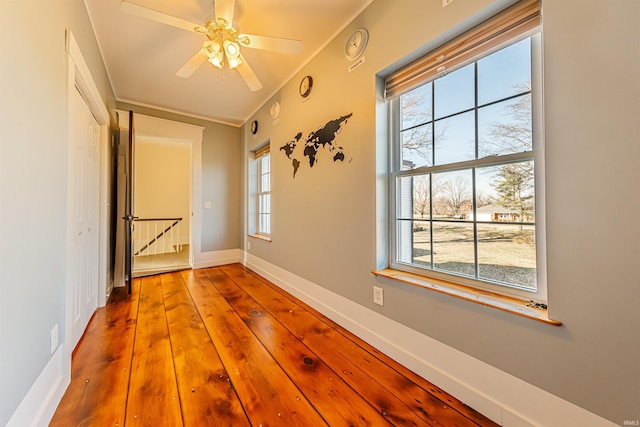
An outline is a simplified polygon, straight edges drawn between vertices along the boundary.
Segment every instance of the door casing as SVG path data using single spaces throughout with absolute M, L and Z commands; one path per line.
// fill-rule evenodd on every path
M 190 265 L 192 266 L 196 263 L 201 252 L 201 235 L 202 177 L 202 162 L 201 158 L 204 127 L 150 116 L 135 112 L 135 136 L 157 139 L 164 139 L 191 144 L 191 181 L 190 204 L 191 219 L 190 224 Z M 117 110 L 120 121 L 120 130 L 128 129 L 128 111 Z M 116 283 L 115 286 L 124 286 L 125 284 Z
M 100 167 L 99 190 L 99 206 L 98 210 L 99 220 L 98 253 L 98 290 L 98 306 L 104 306 L 112 287 L 107 266 L 109 249 L 110 195 L 110 172 L 109 167 L 111 147 L 110 142 L 111 138 L 109 129 L 110 119 L 108 111 L 75 38 L 70 30 L 67 30 L 66 37 L 67 67 L 67 123 L 68 135 L 71 135 L 73 125 L 71 100 L 76 90 L 80 92 L 91 112 L 100 126 L 100 134 L 99 161 Z M 66 274 L 64 328 L 64 337 L 62 341 L 62 365 L 61 369 L 62 381 L 65 387 L 70 383 L 71 369 L 73 311 L 73 285 L 68 279 L 70 275 L 70 262 L 67 258 Z M 65 249 L 69 258 L 69 241 Z M 67 212 L 68 219 L 72 212 Z

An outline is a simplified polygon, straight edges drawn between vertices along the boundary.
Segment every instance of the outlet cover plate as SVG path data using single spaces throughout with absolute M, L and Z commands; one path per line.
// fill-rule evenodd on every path
M 373 297 L 374 303 L 383 307 L 384 301 L 383 289 L 379 287 L 374 286 L 373 289 Z

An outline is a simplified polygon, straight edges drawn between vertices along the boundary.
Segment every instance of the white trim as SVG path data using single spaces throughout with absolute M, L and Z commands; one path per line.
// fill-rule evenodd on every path
M 153 137 L 172 140 L 189 142 L 202 140 L 202 135 L 205 127 L 157 117 L 145 115 L 134 111 L 135 115 L 135 131 L 137 136 Z M 123 130 L 127 130 L 129 126 L 128 117 L 128 110 L 118 109 L 119 117 L 119 127 Z
M 64 350 L 61 345 L 53 355 L 11 417 L 5 427 L 44 427 L 48 425 L 69 383 L 62 371 Z
M 164 107 L 158 106 L 153 104 L 143 103 L 129 99 L 123 98 L 117 98 L 118 102 L 129 104 L 146 108 L 148 108 L 188 117 L 204 120 L 212 122 L 226 125 L 238 128 L 247 120 L 245 118 L 243 122 L 236 122 L 220 120 L 221 119 L 217 118 L 201 115 L 194 114 L 179 110 L 171 109 Z
M 99 219 L 98 294 L 98 307 L 106 305 L 107 297 L 113 286 L 113 281 L 109 276 L 109 272 L 107 267 L 110 217 L 110 202 L 109 191 L 111 187 L 109 162 L 110 144 L 110 117 L 105 103 L 102 98 L 75 38 L 71 30 L 66 30 L 66 44 L 65 48 L 68 55 L 68 76 L 67 99 L 71 99 L 75 86 L 79 90 L 93 115 L 100 126 L 100 170 Z M 64 316 L 70 316 L 70 312 L 66 312 Z M 69 122 L 71 112 L 69 111 Z
M 193 269 L 199 269 L 235 263 L 242 263 L 244 252 L 240 249 L 228 249 L 230 250 L 212 251 L 213 252 L 200 253 L 194 260 Z
M 79 47 L 72 32 L 69 29 L 66 34 L 66 51 L 73 62 L 73 67 L 69 72 L 73 69 L 75 78 L 74 83 L 79 85 L 79 88 L 91 110 L 99 124 L 109 124 L 109 116 L 108 111 L 86 63 Z
M 112 187 L 111 183 L 110 162 L 112 145 L 110 131 L 107 125 L 100 124 L 100 176 L 99 183 L 100 187 L 99 204 L 99 244 L 98 267 L 98 307 L 104 307 L 113 288 L 113 279 L 112 274 L 107 265 L 109 257 L 109 249 L 111 214 L 111 200 L 110 195 Z
M 392 358 L 504 427 L 587 425 L 594 427 L 616 425 L 609 421 L 578 406 L 515 377 L 465 353 L 457 350 L 294 274 L 245 252 L 244 264 L 264 277 L 309 305 Z
M 191 157 L 192 178 L 191 208 L 191 212 L 192 216 L 191 221 L 192 234 L 191 241 L 192 245 L 190 260 L 192 268 L 196 259 L 201 255 L 201 242 L 202 238 L 201 234 L 202 222 L 202 168 L 202 132 L 199 139 L 192 142 Z
M 271 199 L 271 185 L 269 182 L 269 189 L 265 191 L 263 187 L 263 177 L 268 174 L 270 183 L 271 173 L 271 168 L 270 153 L 268 153 L 256 159 L 257 169 L 257 192 L 255 201 L 257 210 L 255 221 L 255 226 L 256 234 L 264 236 L 263 240 L 270 240 L 271 232 L 271 210 L 272 202 L 269 203 L 269 212 L 263 212 L 264 208 L 263 204 L 261 202 L 263 196 L 269 196 Z M 261 217 L 266 214 L 269 215 L 269 222 L 265 230 L 261 229 Z M 269 171 L 264 174 L 263 167 L 263 161 L 268 157 L 269 165 Z

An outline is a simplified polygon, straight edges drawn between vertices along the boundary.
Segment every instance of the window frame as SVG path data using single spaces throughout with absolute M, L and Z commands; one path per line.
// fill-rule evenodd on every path
M 257 172 L 256 203 L 257 212 L 256 213 L 256 235 L 271 238 L 271 162 L 269 149 L 267 151 L 260 154 L 256 153 Z M 263 178 L 265 175 L 269 175 L 269 189 L 264 191 L 263 184 Z M 268 211 L 263 211 L 263 196 L 267 196 L 269 199 Z M 263 222 L 261 220 L 264 215 L 268 218 L 266 232 L 261 226 Z M 269 169 L 267 173 L 263 172 L 263 162 L 267 159 L 269 163 Z
M 402 140 L 401 131 L 401 95 L 417 87 L 416 85 L 388 99 L 389 159 L 388 189 L 389 199 L 389 246 L 388 260 L 390 268 L 470 287 L 512 297 L 541 302 L 547 301 L 546 265 L 546 240 L 544 176 L 544 143 L 542 58 L 542 30 L 538 27 L 497 45 L 447 70 L 450 73 L 490 55 L 506 47 L 531 37 L 531 83 L 532 151 L 477 159 L 442 165 L 434 165 L 403 171 L 401 165 Z M 536 261 L 537 290 L 533 290 L 445 272 L 416 266 L 399 261 L 398 240 L 398 218 L 400 199 L 399 182 L 401 177 L 470 169 L 472 173 L 473 208 L 474 216 L 473 221 L 455 221 L 463 223 L 472 223 L 474 228 L 474 250 L 477 255 L 478 238 L 475 230 L 477 225 L 485 222 L 477 220 L 475 201 L 475 168 L 508 164 L 531 159 L 534 163 Z M 436 75 L 425 79 L 418 86 L 433 82 L 441 76 Z M 479 107 L 477 100 L 472 110 L 477 111 Z M 478 88 L 474 85 L 474 94 L 477 95 Z M 434 221 L 431 217 L 426 221 Z

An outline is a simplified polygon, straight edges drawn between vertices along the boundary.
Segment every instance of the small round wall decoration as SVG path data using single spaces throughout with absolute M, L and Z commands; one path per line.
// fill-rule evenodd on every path
M 250 127 L 250 131 L 254 136 L 257 132 L 258 130 L 258 122 L 255 120 L 251 122 Z
M 346 58 L 351 61 L 355 60 L 357 58 L 364 53 L 368 42 L 368 31 L 363 28 L 355 30 L 348 39 L 344 49 Z
M 308 76 L 303 77 L 300 83 L 299 89 L 299 93 L 301 97 L 305 98 L 309 96 L 312 90 L 313 84 L 313 79 L 310 75 L 306 75 Z
M 270 114 L 271 118 L 275 120 L 279 115 L 280 110 L 280 106 L 279 102 L 276 101 L 275 103 L 274 101 L 270 108 Z

